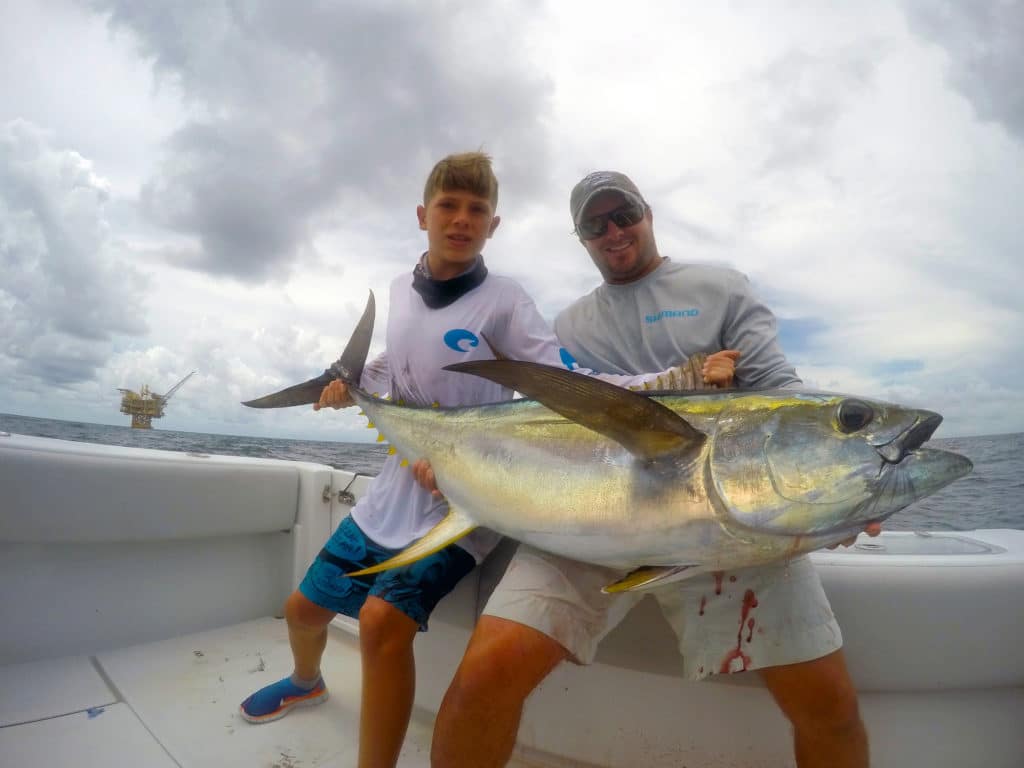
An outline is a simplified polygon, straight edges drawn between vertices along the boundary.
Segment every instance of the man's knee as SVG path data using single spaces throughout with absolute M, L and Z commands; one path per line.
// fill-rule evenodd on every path
M 837 651 L 822 658 L 803 663 L 762 670 L 762 674 L 772 694 L 787 717 L 797 730 L 812 729 L 823 731 L 839 731 L 860 728 L 860 717 L 856 690 L 848 673 L 842 651 Z
M 847 731 L 860 729 L 861 723 L 857 696 L 853 686 L 834 683 L 830 688 L 831 693 L 818 697 L 814 702 L 791 713 L 791 720 L 796 729 L 812 729 L 822 733 L 829 732 L 840 734 Z
M 512 621 L 484 615 L 477 625 L 452 684 L 453 691 L 459 696 L 471 699 L 481 697 L 508 696 L 523 699 L 569 654 L 558 642 L 535 629 Z

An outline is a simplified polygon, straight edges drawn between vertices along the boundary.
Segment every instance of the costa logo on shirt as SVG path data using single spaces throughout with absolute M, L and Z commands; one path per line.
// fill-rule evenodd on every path
M 451 329 L 445 333 L 443 339 L 446 346 L 455 351 L 460 352 L 467 352 L 470 348 L 479 346 L 479 338 L 472 332 L 465 329 Z

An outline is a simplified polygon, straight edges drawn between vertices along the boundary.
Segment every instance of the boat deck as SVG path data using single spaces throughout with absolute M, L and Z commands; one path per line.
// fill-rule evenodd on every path
M 39 661 L 0 668 L 6 694 L 0 698 L 0 766 L 76 766 L 83 768 L 127 766 L 152 768 L 258 766 L 277 768 L 347 767 L 356 765 L 360 679 L 357 638 L 332 626 L 323 664 L 332 697 L 322 705 L 301 710 L 279 721 L 257 726 L 240 719 L 238 704 L 257 688 L 281 678 L 292 668 L 284 620 L 265 618 L 204 632 L 88 656 Z M 403 768 L 427 768 L 432 724 L 429 714 L 416 711 L 398 764 Z

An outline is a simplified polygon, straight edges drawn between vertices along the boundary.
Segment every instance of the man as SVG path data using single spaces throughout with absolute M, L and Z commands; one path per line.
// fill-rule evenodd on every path
M 609 373 L 659 370 L 697 352 L 721 349 L 739 350 L 736 383 L 742 387 L 791 387 L 802 383 L 778 347 L 774 316 L 752 295 L 745 277 L 732 269 L 672 262 L 658 253 L 653 231 L 653 212 L 635 185 L 620 172 L 600 172 L 587 175 L 571 192 L 570 207 L 576 232 L 605 281 L 558 316 L 555 325 L 560 341 L 582 366 Z M 691 679 L 757 668 L 775 700 L 793 726 L 796 758 L 800 768 L 867 766 L 867 738 L 841 648 L 841 634 L 811 561 L 805 556 L 783 564 L 699 577 L 667 586 L 654 593 L 679 638 L 685 675 Z M 525 697 L 562 661 L 590 664 L 600 641 L 640 598 L 635 592 L 609 597 L 600 588 L 621 575 L 601 567 L 568 560 L 521 545 L 482 614 L 437 718 L 431 761 L 436 768 L 503 766 L 512 754 Z M 749 610 L 748 593 L 756 596 L 758 632 L 736 653 L 736 629 L 739 610 Z

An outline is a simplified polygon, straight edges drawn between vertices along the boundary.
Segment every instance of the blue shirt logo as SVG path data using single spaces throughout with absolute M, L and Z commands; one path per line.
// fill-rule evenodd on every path
M 663 310 L 655 314 L 650 314 L 645 316 L 645 322 L 649 324 L 657 322 L 663 318 L 686 317 L 695 317 L 699 315 L 699 311 L 696 307 L 682 310 Z
M 445 345 L 457 352 L 467 352 L 470 348 L 479 346 L 479 340 L 477 336 L 469 330 L 463 329 L 453 329 L 446 332 L 443 338 Z
M 563 347 L 560 350 L 560 358 L 567 369 L 573 370 L 579 366 L 577 362 L 568 350 Z

